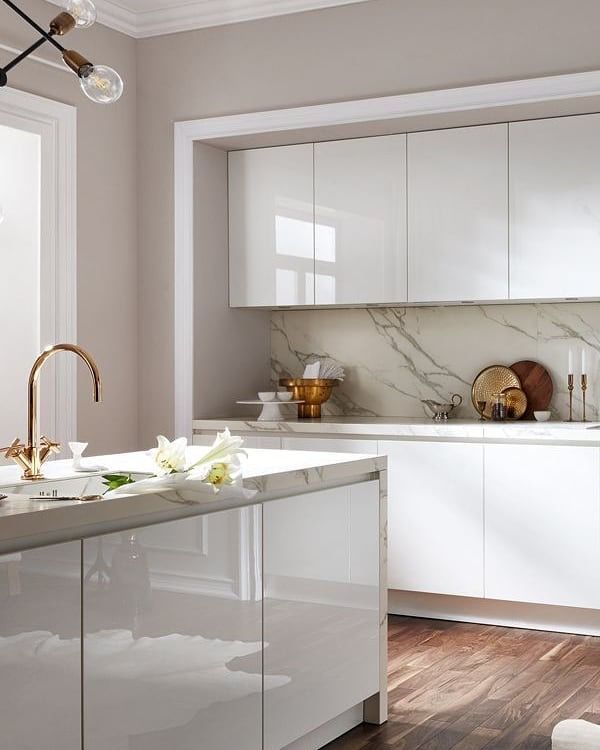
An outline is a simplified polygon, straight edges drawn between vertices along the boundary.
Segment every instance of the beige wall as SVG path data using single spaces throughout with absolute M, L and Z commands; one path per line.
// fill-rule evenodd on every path
M 74 76 L 28 60 L 10 74 L 10 86 L 78 106 L 78 341 L 96 357 L 104 378 L 104 402 L 100 407 L 92 403 L 89 376 L 84 370 L 79 370 L 78 389 L 79 405 L 78 438 L 90 442 L 90 454 L 138 447 L 137 254 L 136 148 L 136 48 L 134 40 L 100 25 L 86 31 L 75 31 L 68 42 L 91 59 L 116 67 L 125 79 L 127 88 L 122 99 L 112 107 L 94 105 L 85 98 Z M 2 7 L 0 42 L 19 48 L 29 46 L 36 36 L 10 9 Z M 58 11 L 55 7 L 39 0 L 24 0 L 19 4 L 39 22 L 49 21 Z M 46 48 L 38 54 L 59 61 L 60 57 Z M 1 61 L 10 56 L 0 49 Z
M 141 437 L 148 443 L 158 431 L 171 432 L 173 403 L 173 122 L 183 119 L 399 93 L 417 90 L 600 68 L 600 46 L 596 37 L 600 22 L 600 4 L 595 0 L 578 0 L 576 4 L 558 0 L 373 0 L 363 3 L 144 40 L 138 43 L 139 182 L 143 187 L 140 200 L 140 267 L 141 403 L 154 405 L 141 411 Z

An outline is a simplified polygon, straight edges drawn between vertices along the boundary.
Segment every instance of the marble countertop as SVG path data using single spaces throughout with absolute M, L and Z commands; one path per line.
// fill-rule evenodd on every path
M 141 495 L 126 495 L 89 502 L 38 500 L 30 498 L 56 490 L 60 496 L 65 494 L 81 496 L 99 491 L 101 472 L 74 473 L 71 460 L 60 460 L 44 465 L 46 479 L 39 482 L 20 481 L 18 468 L 9 466 L 0 467 L 0 492 L 9 496 L 0 502 L 0 555 L 33 547 L 59 543 L 181 518 L 255 504 L 328 486 L 344 485 L 372 478 L 386 467 L 386 459 L 381 457 L 306 451 L 250 450 L 243 466 L 243 492 L 226 488 L 217 494 L 208 486 L 200 492 L 189 490 L 171 490 Z M 147 455 L 143 452 L 93 457 L 83 463 L 105 465 L 107 472 L 148 473 L 151 469 Z M 207 449 L 189 447 L 190 459 Z
M 380 438 L 457 440 L 502 442 L 540 442 L 600 445 L 600 423 L 596 422 L 509 422 L 500 423 L 453 419 L 443 422 L 435 422 L 430 419 L 391 417 L 324 417 L 318 420 L 301 420 L 293 418 L 278 422 L 264 422 L 251 418 L 198 419 L 193 421 L 194 432 L 214 432 L 228 426 L 234 433 L 272 434 L 295 434 L 307 436 L 347 436 Z

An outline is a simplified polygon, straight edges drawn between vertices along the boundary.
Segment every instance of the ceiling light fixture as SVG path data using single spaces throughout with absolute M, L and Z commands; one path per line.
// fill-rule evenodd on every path
M 58 36 L 63 36 L 75 28 L 85 29 L 91 26 L 96 21 L 96 8 L 91 0 L 64 0 L 64 10 L 51 21 L 47 32 L 10 0 L 1 0 L 41 35 L 37 41 L 0 69 L 0 87 L 7 85 L 8 79 L 7 73 L 45 43 L 49 42 L 60 51 L 64 62 L 78 76 L 82 90 L 88 98 L 97 103 L 112 103 L 117 101 L 122 94 L 124 86 L 121 78 L 116 71 L 106 65 L 95 65 L 76 51 L 67 49 L 54 38 Z

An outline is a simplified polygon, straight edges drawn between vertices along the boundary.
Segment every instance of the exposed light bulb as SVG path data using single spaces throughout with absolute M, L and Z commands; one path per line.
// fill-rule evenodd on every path
M 117 101 L 121 97 L 124 87 L 123 81 L 118 73 L 110 67 L 102 65 L 93 65 L 90 71 L 80 77 L 80 83 L 82 89 L 88 98 L 97 103 L 112 103 Z
M 87 28 L 93 25 L 96 20 L 97 16 L 96 8 L 92 0 L 65 0 L 63 7 L 75 20 L 77 28 Z

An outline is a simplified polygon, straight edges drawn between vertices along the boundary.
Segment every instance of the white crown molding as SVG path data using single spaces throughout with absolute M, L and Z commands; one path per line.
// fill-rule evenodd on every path
M 112 0 L 96 0 L 99 21 L 105 25 L 136 38 L 143 38 L 270 17 L 369 1 L 367 0 L 196 0 L 145 10 L 132 10 Z M 48 0 L 54 4 L 60 5 L 60 0 Z
M 571 99 L 600 95 L 600 70 L 585 73 L 571 74 L 430 91 L 375 98 L 176 122 L 174 126 L 174 317 L 175 433 L 191 439 L 193 431 L 194 288 L 193 284 L 194 254 L 194 176 L 193 151 L 194 142 L 222 138 L 347 124 L 383 121 L 420 115 L 448 113 L 547 101 Z

